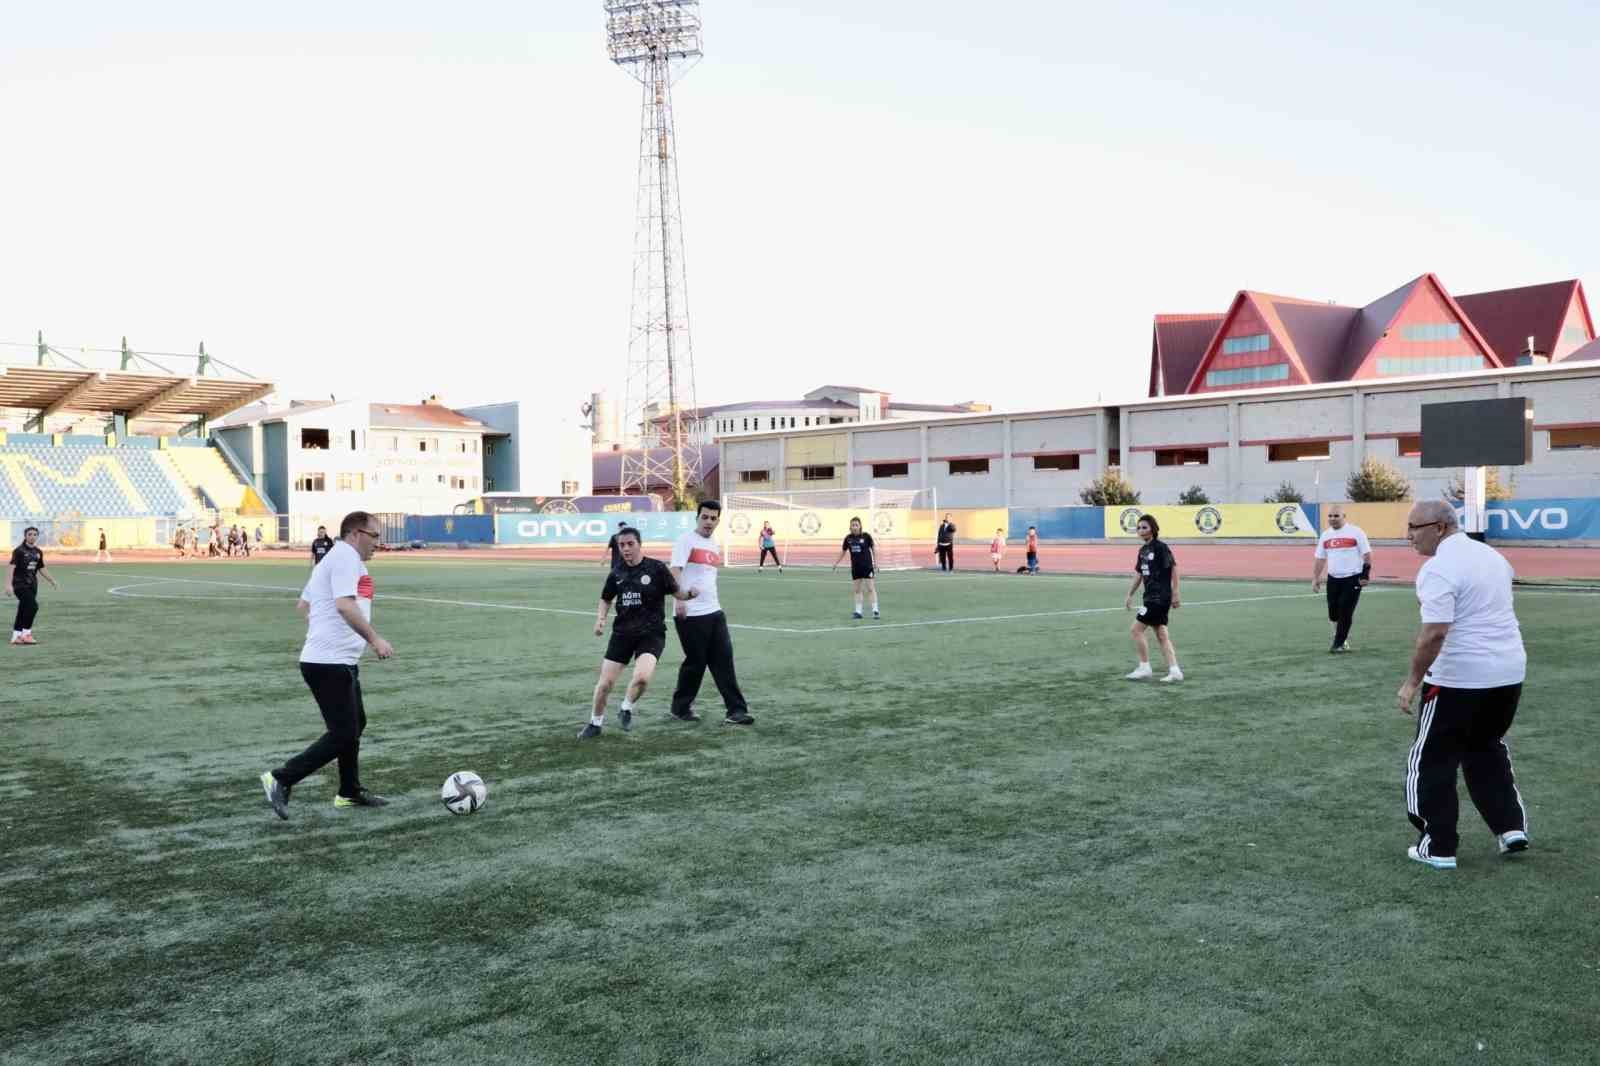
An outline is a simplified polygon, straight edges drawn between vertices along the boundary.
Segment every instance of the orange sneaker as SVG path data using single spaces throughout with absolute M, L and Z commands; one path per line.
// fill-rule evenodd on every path
M 19 638 L 18 643 L 28 645 L 33 645 L 38 643 L 31 634 L 26 634 Z

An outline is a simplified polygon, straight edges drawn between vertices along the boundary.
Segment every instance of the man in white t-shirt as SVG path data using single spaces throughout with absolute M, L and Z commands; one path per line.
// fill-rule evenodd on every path
M 1371 577 L 1371 549 L 1366 534 L 1359 527 L 1347 522 L 1344 505 L 1336 503 L 1329 507 L 1327 515 L 1329 528 L 1321 534 L 1314 555 L 1312 591 L 1320 591 L 1326 571 L 1328 616 L 1334 633 L 1330 653 L 1342 653 L 1354 650 L 1346 644 L 1361 591 Z
M 1422 625 L 1413 653 L 1410 672 L 1398 692 L 1399 709 L 1408 716 L 1419 686 L 1423 692 L 1415 739 L 1409 753 L 1405 785 L 1408 817 L 1421 836 L 1407 851 L 1410 858 L 1439 869 L 1455 869 L 1458 844 L 1456 770 L 1459 764 L 1472 802 L 1496 837 L 1500 854 L 1512 856 L 1528 848 L 1527 822 L 1504 737 L 1515 715 L 1526 670 L 1526 656 L 1513 604 L 1511 567 L 1500 553 L 1461 532 L 1451 504 L 1439 499 L 1415 504 L 1408 517 L 1408 538 L 1418 554 L 1428 557 L 1415 579 Z
M 365 565 L 382 539 L 382 530 L 373 515 L 359 510 L 346 515 L 340 526 L 340 538 L 314 568 L 297 606 L 309 625 L 300 657 L 300 671 L 318 705 L 327 728 L 323 735 L 276 770 L 264 771 L 259 777 L 274 814 L 286 820 L 290 788 L 336 759 L 340 778 L 334 807 L 384 807 L 388 801 L 360 785 L 359 746 L 366 719 L 359 678 L 359 661 L 369 644 L 379 659 L 389 659 L 394 648 L 371 626 L 373 583 Z
M 751 726 L 754 722 L 736 678 L 731 635 L 717 595 L 717 572 L 723 561 L 720 546 L 711 538 L 720 519 L 721 505 L 717 500 L 704 500 L 698 506 L 695 530 L 682 535 L 675 542 L 669 567 L 679 586 L 695 598 L 677 602 L 674 623 L 684 655 L 669 713 L 681 721 L 699 721 L 692 708 L 708 665 L 726 709 L 724 724 Z

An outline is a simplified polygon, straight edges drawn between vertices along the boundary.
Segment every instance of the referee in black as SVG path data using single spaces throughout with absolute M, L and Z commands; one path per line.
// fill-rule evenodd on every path
M 328 535 L 326 527 L 319 525 L 318 534 L 311 544 L 311 554 L 314 569 L 321 562 L 334 547 L 335 541 Z
M 1436 869 L 1456 869 L 1458 843 L 1456 773 L 1459 766 L 1472 802 L 1495 837 L 1499 854 L 1510 857 L 1529 848 L 1527 820 L 1504 738 L 1516 714 L 1526 670 L 1526 655 L 1513 605 L 1511 566 L 1499 552 L 1460 531 L 1453 507 L 1443 500 L 1417 502 L 1408 516 L 1408 541 L 1426 559 L 1415 578 L 1422 625 L 1413 650 L 1410 672 L 1398 691 L 1399 711 L 1410 716 L 1419 688 L 1422 696 L 1415 737 L 1406 765 L 1405 786 L 1407 816 L 1420 835 L 1407 857 Z

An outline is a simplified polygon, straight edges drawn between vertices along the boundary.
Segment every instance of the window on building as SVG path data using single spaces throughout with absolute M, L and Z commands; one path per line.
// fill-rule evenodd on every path
M 1119 448 L 1108 449 L 1108 455 L 1107 462 L 1108 466 L 1116 467 L 1120 467 L 1121 457 Z
M 1582 345 L 1590 339 L 1584 326 L 1580 324 L 1575 324 L 1564 327 L 1562 335 L 1562 342 L 1571 344 Z
M 1288 380 L 1289 375 L 1289 365 L 1280 363 L 1271 365 L 1214 370 L 1207 371 L 1205 383 L 1209 387 L 1226 387 L 1247 384 Z
M 1209 449 L 1158 449 L 1155 453 L 1155 466 L 1184 466 L 1209 465 Z
M 835 476 L 835 467 L 831 465 L 811 465 L 802 467 L 802 479 L 807 481 L 824 480 L 833 480 Z
M 1407 341 L 1424 342 L 1459 341 L 1461 331 L 1459 323 L 1415 323 L 1403 326 L 1401 332 L 1402 338 Z
M 891 463 L 872 463 L 872 477 L 877 478 L 884 478 L 905 477 L 909 476 L 909 462 L 895 462 Z
M 561 485 L 563 495 L 576 495 L 580 490 L 580 485 L 578 481 L 564 480 Z
M 337 491 L 345 492 L 364 491 L 365 487 L 365 473 L 338 473 L 336 477 L 336 485 Z
M 295 490 L 302 492 L 325 492 L 325 473 L 304 473 L 297 478 L 295 484 Z
M 1600 427 L 1579 427 L 1577 428 L 1555 429 L 1550 430 L 1550 449 L 1555 450 L 1600 449 Z
M 1401 457 L 1420 457 L 1422 449 L 1422 442 L 1420 434 L 1410 434 L 1397 437 L 1397 454 Z
M 402 473 L 395 473 L 394 478 L 396 484 L 403 484 L 406 476 Z
M 480 438 L 474 437 L 471 441 L 471 454 L 478 454 L 480 450 Z
M 1270 335 L 1265 333 L 1234 337 L 1224 340 L 1222 348 L 1222 354 L 1234 354 L 1265 351 L 1270 349 Z
M 1076 470 L 1080 468 L 1080 456 L 1075 454 L 1066 454 L 1038 455 L 1033 457 L 1033 469 L 1038 470 Z
M 302 450 L 326 450 L 330 448 L 330 431 L 325 429 L 302 428 L 300 432 L 300 446 Z
M 436 475 L 437 483 L 442 485 L 446 483 L 446 475 L 442 474 Z
M 770 472 L 767 470 L 741 470 L 739 473 L 739 482 L 743 484 L 770 483 Z
M 450 487 L 454 490 L 464 490 L 468 488 L 468 479 L 464 476 L 451 476 L 450 481 Z
M 812 423 L 811 416 L 806 416 L 804 419 L 804 426 L 809 427 Z
M 843 422 L 846 420 L 841 417 L 836 417 L 830 416 L 827 424 L 838 424 Z
M 486 440 L 484 443 L 484 455 L 494 455 L 496 450 L 496 443 L 492 440 Z
M 989 458 L 970 458 L 968 459 L 954 459 L 948 460 L 948 472 L 952 475 L 985 474 L 989 472 L 990 462 Z
M 418 450 L 421 452 L 427 452 L 429 449 L 428 440 L 425 438 L 419 438 L 417 442 L 418 444 Z
M 349 446 L 352 451 L 357 450 L 357 430 L 351 429 L 349 436 Z
M 1451 373 L 1478 370 L 1483 367 L 1483 359 L 1476 354 L 1465 353 L 1447 356 L 1400 358 L 1379 358 L 1378 363 L 1379 376 L 1417 375 Z
M 1329 441 L 1320 441 L 1294 441 L 1276 444 L 1268 444 L 1268 462 L 1309 461 L 1330 458 L 1331 446 Z
M 749 419 L 745 417 L 742 421 L 742 431 L 749 431 Z
M 492 478 L 484 478 L 484 491 L 494 491 L 494 482 Z

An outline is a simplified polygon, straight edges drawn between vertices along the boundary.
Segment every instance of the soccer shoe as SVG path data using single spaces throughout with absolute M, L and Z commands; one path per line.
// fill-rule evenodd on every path
M 874 620 L 880 619 L 880 613 L 878 609 L 873 609 L 872 614 Z
M 1427 856 L 1419 854 L 1417 846 L 1413 845 L 1407 848 L 1407 856 L 1412 860 L 1428 865 L 1434 869 L 1449 870 L 1457 869 L 1457 862 L 1455 857 L 1445 857 Z
M 852 618 L 856 620 L 860 620 L 864 617 L 861 611 L 854 611 L 852 614 Z
M 674 710 L 669 710 L 669 715 L 678 720 L 684 722 L 699 722 L 701 718 L 690 709 L 681 714 Z
M 1353 648 L 1347 644 L 1336 644 L 1329 648 L 1331 654 L 1345 654 L 1353 651 Z
M 723 721 L 723 725 L 733 725 L 748 726 L 754 724 L 754 718 L 746 712 L 728 712 Z
M 1153 677 L 1153 670 L 1147 662 L 1139 666 L 1133 671 L 1125 675 L 1125 679 L 1132 680 L 1139 680 L 1148 679 Z
M 337 794 L 332 805 L 336 808 L 367 807 L 381 807 L 389 804 L 386 799 L 364 788 L 360 788 L 354 797 L 347 797 Z
M 582 729 L 578 735 L 578 739 L 582 740 L 596 738 L 602 735 L 602 727 L 589 721 Z
M 32 634 L 25 634 L 18 638 L 18 643 L 24 645 L 35 645 L 38 643 Z
M 1164 676 L 1159 679 L 1162 682 L 1180 682 L 1184 680 L 1184 676 L 1180 668 L 1172 667 Z
M 259 778 L 267 799 L 274 813 L 282 820 L 288 820 L 288 813 L 287 806 L 289 798 L 289 789 L 280 783 L 270 771 L 263 771 Z
M 626 706 L 620 709 L 620 724 L 623 732 L 629 732 L 634 718 L 634 711 Z
M 1498 850 L 1501 855 L 1512 856 L 1525 851 L 1529 848 L 1530 844 L 1526 833 L 1520 830 L 1514 830 L 1499 834 L 1497 838 Z
M 9 643 L 14 646 L 19 646 L 23 643 L 20 635 L 15 635 L 10 639 Z

